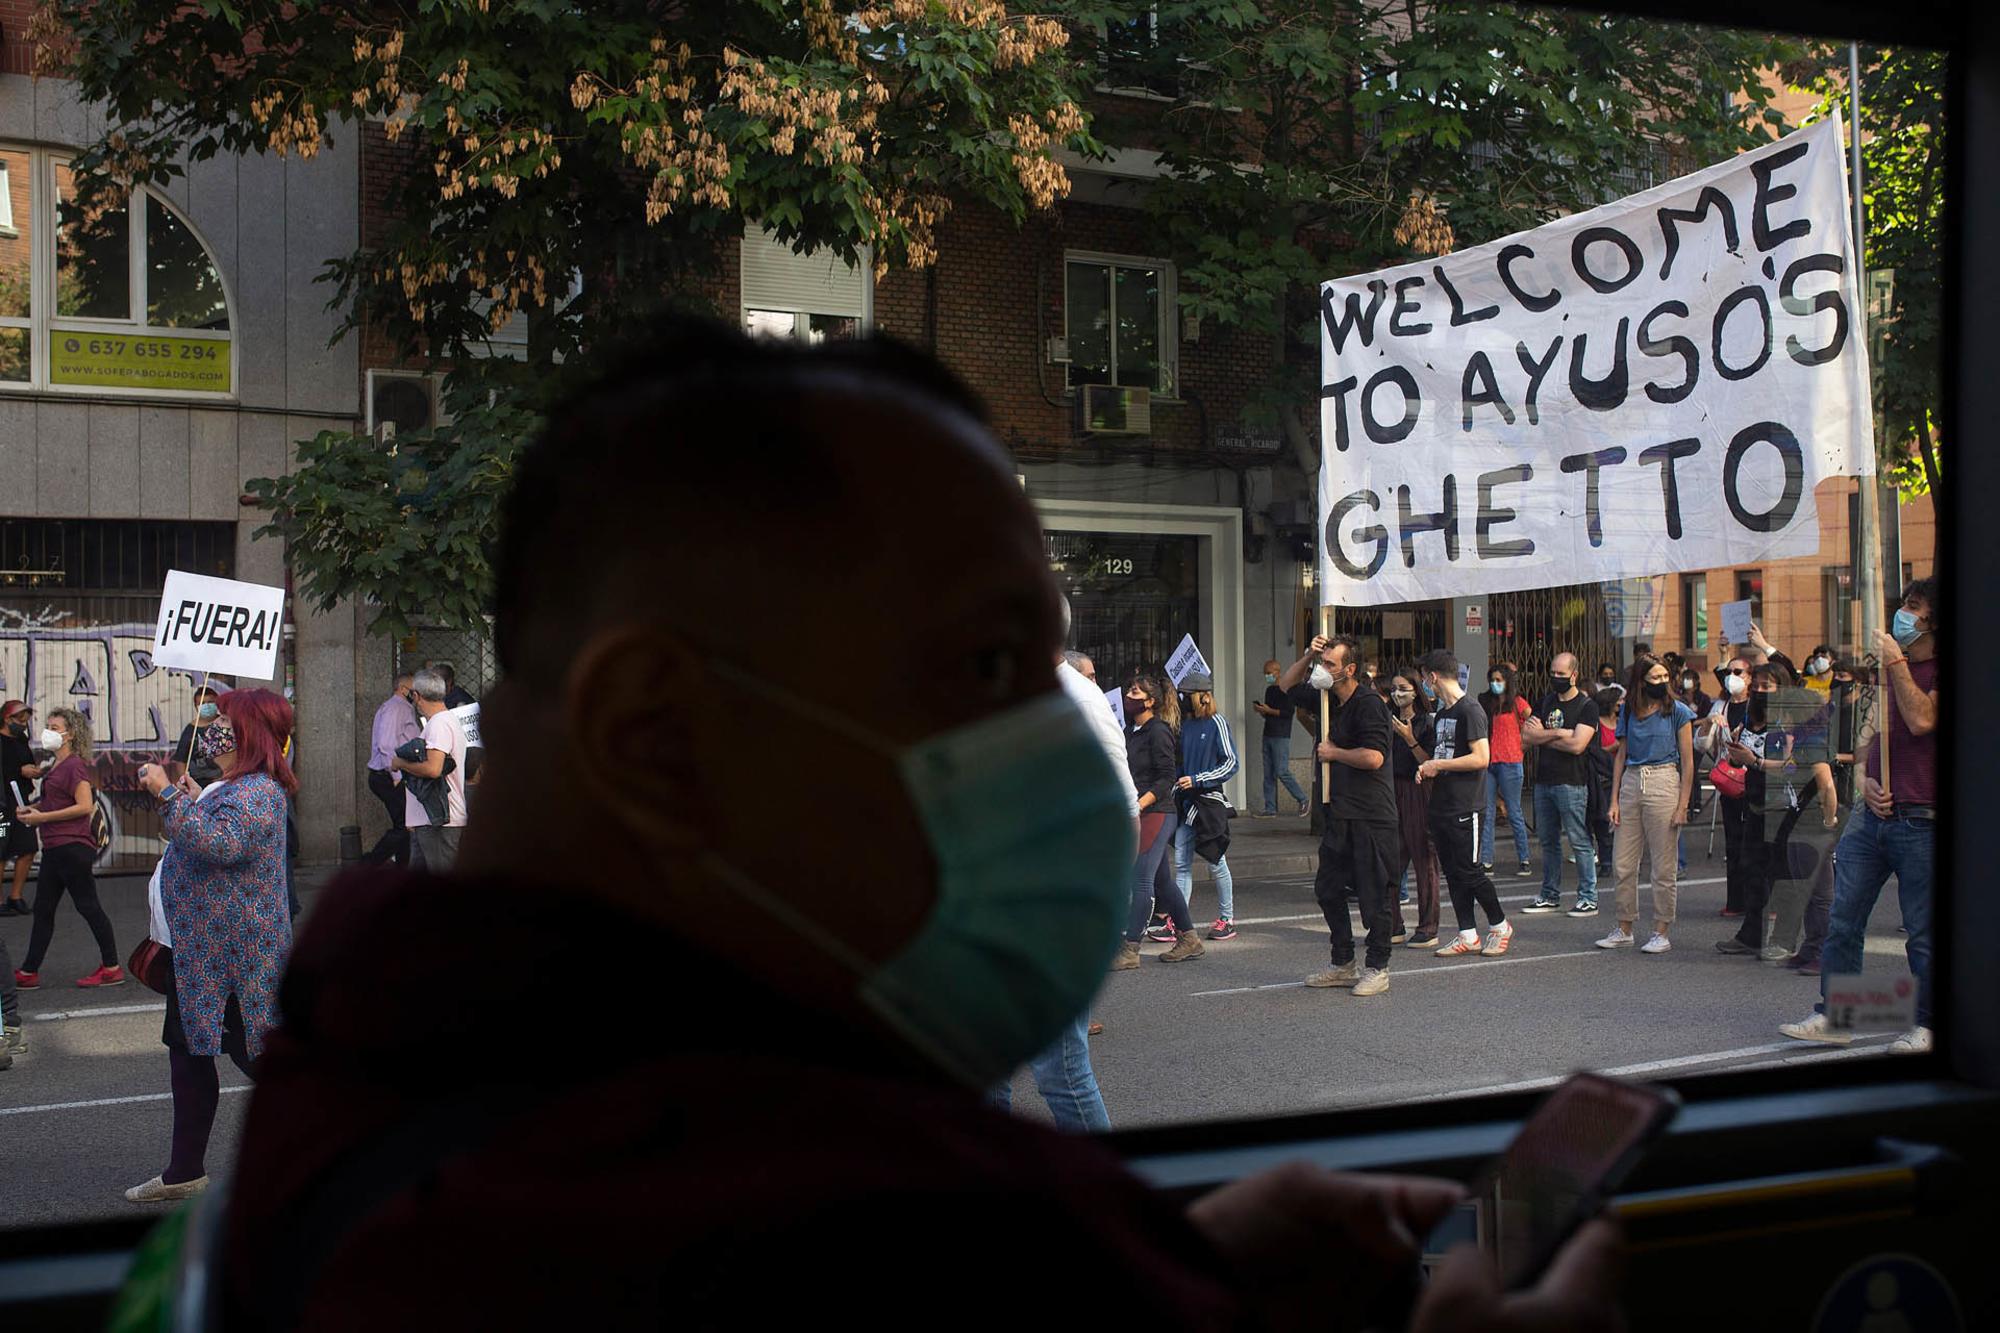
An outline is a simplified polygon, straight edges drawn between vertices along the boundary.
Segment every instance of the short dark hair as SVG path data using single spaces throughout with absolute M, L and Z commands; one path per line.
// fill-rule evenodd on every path
M 675 317 L 642 322 L 631 337 L 598 357 L 599 372 L 557 400 L 536 440 L 521 454 L 504 511 L 495 562 L 495 648 L 503 671 L 519 675 L 531 651 L 530 632 L 589 612 L 579 607 L 574 569 L 599 557 L 614 565 L 658 555 L 622 521 L 629 516 L 647 532 L 704 550 L 732 534 L 823 518 L 839 509 L 844 485 L 828 449 L 825 414 L 816 412 L 807 395 L 849 380 L 984 424 L 981 403 L 956 376 L 931 357 L 883 337 L 831 341 L 818 345 L 755 339 L 714 321 Z M 663 503 L 685 519 L 667 526 L 657 521 Z
M 1460 664 L 1454 654 L 1448 649 L 1438 648 L 1423 655 L 1418 662 L 1418 669 L 1456 678 Z
M 1937 579 L 1934 575 L 1914 580 L 1904 588 L 1900 604 L 1909 602 L 1913 599 L 1922 599 L 1931 610 L 1934 620 L 1939 610 Z
M 1616 667 L 1611 663 L 1607 661 L 1598 663 L 1597 669 L 1598 673 L 1610 672 L 1615 676 L 1617 671 Z
M 1343 665 L 1354 665 L 1357 670 L 1357 679 L 1361 679 L 1361 643 L 1354 635 L 1338 634 L 1329 638 L 1326 645 L 1328 649 L 1338 647 L 1343 649 L 1342 660 Z
M 1595 693 L 1592 700 L 1602 717 L 1608 718 L 1611 713 L 1617 710 L 1626 698 L 1625 692 L 1619 688 L 1608 686 Z

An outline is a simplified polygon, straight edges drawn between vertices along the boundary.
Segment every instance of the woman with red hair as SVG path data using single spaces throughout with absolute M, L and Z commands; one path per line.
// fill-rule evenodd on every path
M 277 989 L 292 939 L 285 878 L 287 799 L 297 784 L 283 752 L 294 722 L 293 709 L 281 696 L 265 689 L 241 689 L 222 694 L 218 721 L 197 735 L 197 748 L 220 765 L 222 780 L 199 790 L 187 778 L 171 784 L 161 766 L 143 765 L 139 782 L 159 800 L 168 845 L 157 873 L 152 938 L 172 951 L 162 1043 L 168 1048 L 174 1119 L 169 1163 L 160 1175 L 125 1192 L 128 1200 L 141 1203 L 185 1199 L 206 1188 L 205 1151 L 220 1096 L 215 1057 L 226 1053 L 247 1076 L 277 1015 Z

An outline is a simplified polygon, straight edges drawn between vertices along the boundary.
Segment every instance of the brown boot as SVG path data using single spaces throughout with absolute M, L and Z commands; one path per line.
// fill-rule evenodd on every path
M 1121 943 L 1120 949 L 1110 965 L 1111 971 L 1135 969 L 1140 966 L 1140 956 L 1137 945 L 1128 941 Z
M 1194 929 L 1180 932 L 1176 943 L 1159 957 L 1159 961 L 1166 963 L 1173 963 L 1199 957 L 1204 954 L 1205 948 Z

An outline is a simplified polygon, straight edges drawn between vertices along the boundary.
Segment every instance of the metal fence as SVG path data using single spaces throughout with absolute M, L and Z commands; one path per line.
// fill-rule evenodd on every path
M 455 674 L 456 683 L 476 697 L 482 697 L 498 678 L 499 670 L 489 623 L 482 632 L 432 626 L 419 626 L 413 634 L 397 643 L 396 666 L 397 671 L 414 671 L 426 665 L 449 665 Z
M 150 655 L 162 584 L 169 568 L 227 577 L 234 573 L 235 524 L 153 521 L 0 519 L 0 698 L 22 698 L 41 720 L 55 707 L 72 707 L 90 719 L 93 735 L 91 780 L 112 819 L 113 839 L 97 861 L 100 872 L 149 870 L 160 850 L 157 805 L 137 786 L 137 771 L 143 763 L 167 758 L 192 714 L 192 692 L 200 673 L 154 666 Z
M 1524 680 L 1544 679 L 1555 656 L 1566 651 L 1576 654 L 1587 678 L 1600 662 L 1620 663 L 1620 646 L 1611 633 L 1602 586 L 1594 583 L 1498 594 L 1490 598 L 1491 621 L 1489 654 L 1493 660 L 1514 662 Z

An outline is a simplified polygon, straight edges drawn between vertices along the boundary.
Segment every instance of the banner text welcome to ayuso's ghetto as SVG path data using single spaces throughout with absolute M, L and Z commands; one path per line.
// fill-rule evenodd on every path
M 1814 488 L 1822 478 L 1873 471 L 1873 435 L 1838 118 L 1702 171 L 1583 214 L 1448 256 L 1322 284 L 1321 591 L 1324 605 L 1379 604 L 1703 569 L 1817 552 L 1819 544 Z

